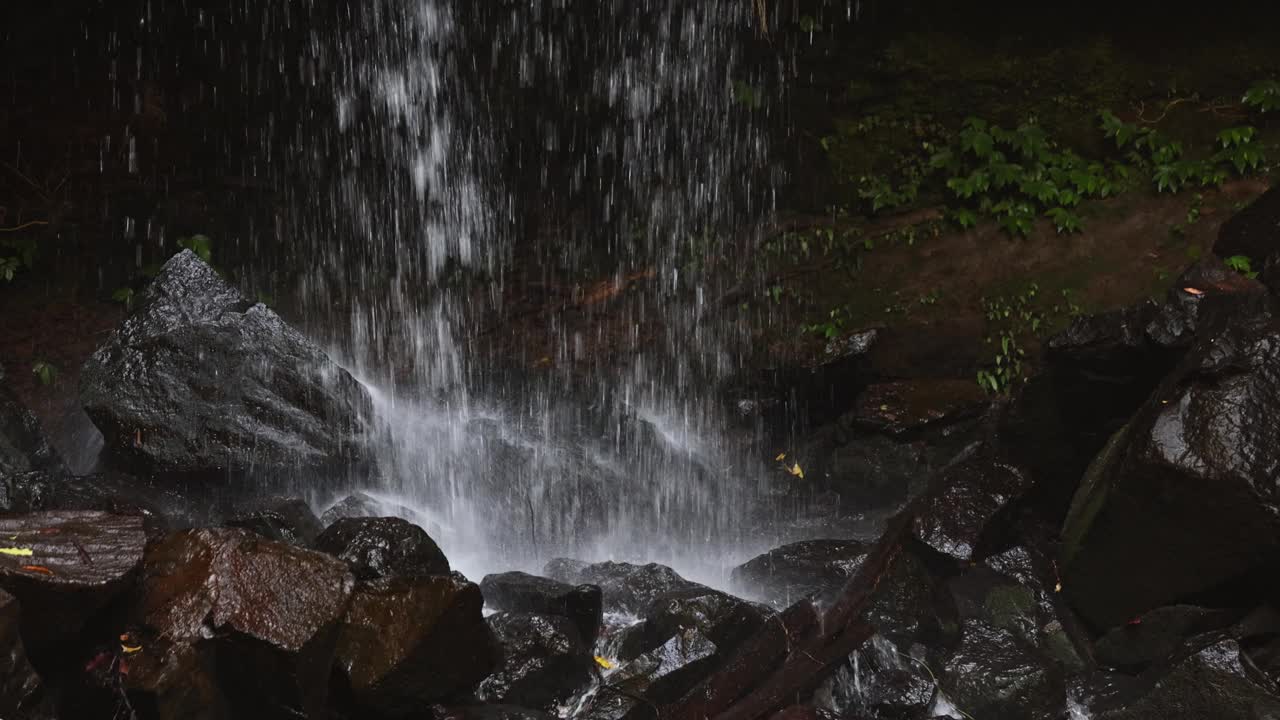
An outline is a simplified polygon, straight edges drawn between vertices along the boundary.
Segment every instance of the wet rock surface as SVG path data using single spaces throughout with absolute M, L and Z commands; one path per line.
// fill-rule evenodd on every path
M 802 541 L 777 548 L 752 559 L 732 571 L 733 585 L 743 592 L 778 606 L 785 606 L 804 597 L 825 595 L 839 590 L 853 575 L 870 549 L 869 544 L 851 540 L 830 539 Z
M 31 665 L 20 633 L 21 611 L 18 599 L 0 589 L 0 717 L 21 717 L 34 708 L 40 700 L 41 680 Z
M 344 560 L 350 565 L 357 578 L 367 580 L 396 575 L 413 576 L 445 575 L 450 572 L 448 560 L 426 531 L 401 518 L 384 517 L 380 518 L 346 518 L 333 523 L 315 540 L 315 548 Z
M 352 707 L 392 717 L 412 715 L 429 703 L 463 700 L 491 671 L 497 658 L 482 613 L 483 601 L 478 587 L 457 575 L 385 577 L 359 585 L 344 616 L 334 662 L 343 676 L 344 693 Z
M 51 445 L 36 419 L 5 384 L 0 375 L 0 481 L 12 475 L 34 471 L 60 472 L 64 470 L 63 462 Z
M 248 301 L 191 251 L 183 251 L 169 260 L 139 298 L 130 316 L 83 367 L 80 391 L 85 410 L 104 435 L 106 452 L 126 466 L 144 470 L 187 473 L 252 472 L 258 477 L 300 468 L 346 467 L 364 457 L 363 437 L 369 432 L 370 399 L 363 387 L 314 345 L 265 306 Z
M 765 621 L 766 613 L 744 600 L 720 591 L 704 587 L 696 587 L 668 592 L 657 597 L 643 613 L 644 620 L 625 631 L 618 649 L 618 658 L 625 662 L 659 648 L 669 640 L 688 630 L 695 630 L 712 642 L 719 652 L 726 656 L 761 627 Z
M 1064 528 L 1064 581 L 1077 609 L 1098 628 L 1114 627 L 1149 609 L 1206 592 L 1234 580 L 1247 583 L 1249 575 L 1269 575 L 1280 559 L 1280 496 L 1271 477 L 1280 460 L 1280 450 L 1274 441 L 1280 422 L 1280 326 L 1266 318 L 1240 321 L 1203 338 L 1128 424 L 1116 434 L 1086 473 Z
M 140 517 L 91 512 L 62 511 L 0 517 L 0 545 L 6 549 L 0 556 L 0 588 L 17 598 L 22 606 L 22 635 L 30 651 L 39 652 L 76 635 L 93 616 L 128 588 L 142 563 L 146 539 Z
M 573 623 L 563 616 L 501 612 L 488 617 L 488 623 L 497 643 L 501 659 L 494 673 L 481 682 L 476 694 L 483 701 L 534 707 L 550 712 L 588 684 L 592 678 L 594 663 L 590 648 L 579 635 Z
M 243 529 L 204 529 L 176 532 L 147 551 L 137 618 L 147 637 L 192 645 L 197 649 L 214 652 L 220 680 L 229 700 L 276 712 L 296 712 L 317 717 L 326 705 L 329 676 L 340 629 L 355 583 L 345 563 L 320 553 L 269 540 Z
M 1275 695 L 1275 686 L 1260 676 L 1234 640 L 1223 640 L 1191 651 L 1164 667 L 1153 669 L 1139 678 L 1142 685 L 1137 698 L 1123 698 L 1119 707 L 1101 709 L 1095 716 L 1101 720 L 1189 720 L 1193 718 L 1220 718 L 1224 720 L 1260 720 L 1280 714 L 1280 696 Z
M 297 498 L 276 498 L 256 502 L 233 513 L 233 518 L 226 522 L 227 526 L 245 528 L 267 538 L 306 547 L 314 544 L 324 530 L 320 521 L 305 501 Z
M 675 590 L 701 587 L 682 577 L 669 567 L 655 563 L 640 565 L 611 561 L 592 564 L 586 564 L 564 559 L 550 561 L 544 569 L 546 575 L 556 580 L 571 584 L 592 584 L 601 588 L 605 611 L 640 614 L 662 594 Z
M 630 661 L 605 677 L 602 686 L 593 697 L 582 716 L 594 720 L 617 720 L 661 702 L 671 702 L 689 690 L 716 665 L 717 646 L 696 629 L 687 629 L 668 639 L 660 646 Z
M 481 581 L 480 587 L 487 605 L 497 610 L 562 616 L 568 618 L 574 625 L 582 639 L 589 645 L 594 643 L 603 623 L 603 602 L 601 588 L 593 585 L 573 585 L 521 572 L 508 572 L 488 575 Z

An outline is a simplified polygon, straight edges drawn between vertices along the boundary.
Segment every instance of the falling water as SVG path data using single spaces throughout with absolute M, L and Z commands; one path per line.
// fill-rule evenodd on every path
M 372 491 L 424 514 L 442 528 L 442 546 L 464 570 L 538 566 L 555 555 L 665 562 L 712 582 L 752 547 L 747 528 L 761 474 L 743 443 L 731 435 L 714 388 L 738 369 L 741 336 L 712 311 L 724 278 L 735 278 L 769 204 L 761 93 L 738 54 L 753 19 L 751 3 L 665 0 L 478 4 L 437 0 L 377 0 L 338 12 L 330 32 L 314 32 L 298 72 L 332 94 L 332 103 L 301 122 L 287 154 L 291 212 L 283 223 L 309 252 L 301 299 L 310 328 L 325 329 L 336 354 L 369 385 L 391 435 Z M 577 324 L 553 316 L 532 335 L 492 348 L 520 288 L 536 284 L 571 288 L 569 299 L 587 307 L 583 287 L 602 287 L 612 309 Z

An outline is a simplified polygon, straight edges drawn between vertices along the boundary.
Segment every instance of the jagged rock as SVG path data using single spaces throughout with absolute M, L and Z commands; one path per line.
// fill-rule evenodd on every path
M 324 554 L 265 539 L 244 529 L 204 529 L 176 532 L 148 550 L 145 561 L 138 620 L 147 645 L 157 638 L 215 652 L 219 682 L 231 704 L 244 703 L 255 714 L 271 711 L 321 717 L 326 703 L 329 678 L 340 626 L 353 592 L 354 580 L 345 563 Z
M 1258 197 L 1249 205 L 1226 221 L 1221 227 L 1213 249 L 1214 253 L 1223 259 L 1243 254 L 1259 267 L 1265 259 L 1280 250 L 1280 185 L 1276 185 Z
M 648 708 L 650 703 L 670 702 L 684 694 L 715 667 L 717 646 L 696 629 L 691 628 L 682 631 L 658 647 L 632 660 L 608 675 L 586 710 L 581 716 L 590 720 L 619 720 L 641 707 Z
M 65 472 L 64 463 L 49 443 L 38 422 L 7 386 L 0 384 L 0 482 L 12 475 L 36 471 L 45 471 L 55 473 Z
M 1178 605 L 1153 609 L 1133 621 L 1112 629 L 1096 642 L 1093 653 L 1101 665 L 1134 673 L 1170 656 L 1191 636 L 1228 626 L 1235 614 L 1189 605 Z
M 769 720 L 836 720 L 842 716 L 822 708 L 809 705 L 794 705 L 778 711 L 771 716 Z
M 486 604 L 497 610 L 565 616 L 572 621 L 581 638 L 589 644 L 593 644 L 603 623 L 603 605 L 601 588 L 593 585 L 572 586 L 558 581 L 521 572 L 509 572 L 485 576 L 480 585 Z
M 1041 659 L 1033 649 L 1023 644 L 1014 632 L 993 626 L 981 620 L 966 620 L 961 629 L 962 637 L 960 645 L 945 663 L 939 678 L 939 687 L 958 708 L 973 717 L 997 717 L 1010 720 L 1040 720 L 1062 710 L 1066 705 L 1065 681 L 1061 671 Z
M 343 498 L 327 508 L 321 515 L 320 519 L 323 526 L 327 527 L 340 519 L 353 518 L 386 516 L 390 514 L 383 510 L 383 503 L 363 492 L 356 492 Z
M 501 650 L 501 660 L 496 671 L 482 682 L 477 690 L 477 697 L 484 702 L 507 703 L 553 711 L 556 705 L 568 699 L 591 681 L 594 663 L 590 649 L 578 634 L 572 622 L 562 616 L 501 612 L 488 617 L 488 623 Z
M 446 575 L 450 572 L 449 560 L 424 530 L 400 518 L 384 517 L 380 518 L 350 518 L 339 520 L 327 528 L 314 543 L 315 548 L 340 558 L 349 563 L 357 578 L 364 580 L 395 575 L 409 576 Z
M 854 574 L 871 548 L 869 544 L 851 540 L 826 539 L 795 542 L 772 550 L 748 561 L 731 572 L 731 580 L 735 587 L 778 607 L 784 607 L 803 597 L 823 596 L 840 590 Z
M 118 461 L 141 470 L 198 473 L 207 479 L 248 471 L 261 478 L 296 469 L 346 468 L 365 459 L 364 438 L 370 431 L 371 400 L 362 386 L 313 344 L 264 305 L 248 301 L 191 251 L 184 251 L 167 261 L 119 329 L 92 355 L 82 370 L 80 391 L 85 410 L 104 435 L 105 451 Z
M 306 502 L 297 498 L 277 498 L 257 503 L 255 507 L 236 513 L 235 517 L 226 523 L 229 527 L 241 527 L 252 531 L 266 538 L 303 546 L 313 545 L 325 529 Z
M 393 717 L 409 716 L 428 704 L 463 699 L 493 669 L 494 653 L 482 612 L 483 601 L 478 587 L 457 575 L 387 577 L 360 584 L 354 594 L 343 624 L 335 660 L 354 705 Z
M 936 486 L 922 498 L 922 506 L 915 519 L 913 530 L 915 537 L 934 550 L 962 562 L 976 560 L 985 542 L 992 534 L 1001 531 L 992 524 L 999 514 L 1031 488 L 1031 482 L 1020 469 L 998 457 L 992 457 L 989 451 L 978 451 L 951 465 L 944 473 Z
M 860 395 L 852 412 L 851 425 L 860 429 L 897 436 L 920 431 L 930 426 L 947 424 L 980 414 L 990 402 L 982 389 L 970 379 L 923 379 L 874 384 L 868 387 Z
M 0 589 L 0 717 L 23 717 L 35 708 L 41 699 L 42 684 L 40 678 L 28 660 L 20 631 L 20 608 L 18 599 Z
M 758 630 L 765 620 L 765 614 L 753 604 L 723 592 L 705 586 L 666 592 L 653 601 L 643 614 L 644 620 L 626 630 L 618 650 L 618 659 L 628 661 L 660 647 L 670 639 L 689 629 L 695 629 L 710 640 L 723 655 L 730 653 L 746 638 Z
M 150 480 L 112 472 L 77 477 L 40 471 L 13 475 L 0 480 L 0 508 L 15 513 L 27 513 L 45 511 L 97 511 L 120 515 L 136 515 L 142 518 L 144 527 L 149 537 L 156 537 L 177 528 L 193 526 L 207 519 L 207 510 L 197 510 L 195 500 L 167 486 Z
M 922 716 L 932 702 L 934 694 L 934 682 L 929 675 L 927 658 L 905 654 L 883 636 L 876 635 L 862 648 L 856 651 L 815 694 L 816 699 L 820 698 L 822 709 L 832 710 L 838 717 L 848 717 L 884 719 L 913 718 Z
M 210 648 L 198 646 L 191 642 L 172 642 L 162 637 L 150 638 L 143 651 L 127 656 L 128 672 L 122 676 L 125 688 L 136 705 L 148 709 L 148 716 L 168 720 L 229 720 L 234 717 L 228 700 L 219 686 L 214 652 Z
M 640 565 L 610 561 L 580 566 L 576 561 L 555 558 L 544 569 L 544 574 L 554 579 L 571 584 L 591 584 L 599 586 L 602 590 L 604 606 L 607 611 L 639 614 L 661 595 L 672 590 L 701 587 L 696 583 L 686 580 L 669 567 L 655 563 Z
M 1259 673 L 1242 654 L 1238 644 L 1232 640 L 1221 640 L 1212 644 L 1193 650 L 1170 664 L 1148 670 L 1139 678 L 1142 688 L 1138 698 L 1123 698 L 1111 704 L 1119 706 L 1100 709 L 1094 715 L 1099 720 L 1201 720 L 1208 717 L 1217 720 L 1260 720 L 1280 716 L 1280 696 L 1276 695 L 1274 685 Z
M 34 513 L 0 518 L 0 546 L 12 549 L 14 554 L 0 554 L 0 588 L 14 595 L 22 604 L 22 635 L 30 651 L 39 652 L 77 634 L 91 617 L 128 588 L 142 561 L 146 539 L 141 518 L 94 512 L 65 511 Z
M 1280 561 L 1280 491 L 1273 480 L 1280 462 L 1280 356 L 1280 322 L 1264 318 L 1244 319 L 1201 338 L 1175 371 L 1156 390 L 1125 429 L 1115 435 L 1086 472 L 1064 526 L 1062 562 L 1065 589 L 1077 610 L 1097 628 L 1114 627 L 1145 611 L 1235 582 L 1238 587 L 1223 591 L 1223 601 L 1237 604 L 1254 592 L 1260 601 L 1275 584 L 1274 569 Z

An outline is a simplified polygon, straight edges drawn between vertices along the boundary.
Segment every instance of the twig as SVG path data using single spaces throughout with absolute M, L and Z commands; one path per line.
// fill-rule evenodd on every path
M 50 197 L 45 187 L 39 184 L 23 173 L 16 167 L 6 162 L 4 166 L 25 182 L 40 195 L 43 200 L 49 201 Z
M 1145 102 L 1139 101 L 1137 114 L 1139 122 L 1149 125 L 1157 124 L 1163 120 L 1168 115 L 1172 108 L 1180 104 L 1193 101 L 1196 98 L 1190 97 L 1184 97 L 1175 99 L 1166 105 L 1160 115 L 1154 119 L 1148 119 L 1144 117 L 1145 111 Z
M 49 225 L 48 221 L 35 220 L 33 221 L 29 221 L 13 227 L 0 227 L 0 232 L 16 232 L 34 226 L 44 226 Z

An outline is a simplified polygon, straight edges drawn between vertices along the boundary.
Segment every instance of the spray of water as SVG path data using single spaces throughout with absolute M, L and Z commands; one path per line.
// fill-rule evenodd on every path
M 700 580 L 722 581 L 726 566 L 757 549 L 743 520 L 753 514 L 761 473 L 744 446 L 731 437 L 714 387 L 737 370 L 741 338 L 707 312 L 720 278 L 733 277 L 742 258 L 722 251 L 726 239 L 748 238 L 769 211 L 759 102 L 742 102 L 751 81 L 738 52 L 753 17 L 748 3 L 687 3 L 674 0 L 478 4 L 438 0 L 376 0 L 348 8 L 328 32 L 315 32 L 304 65 L 334 97 L 329 110 L 304 121 L 287 154 L 288 176 L 295 178 L 286 226 L 310 252 L 300 299 L 310 328 L 327 330 L 336 355 L 369 384 L 390 435 L 372 491 L 432 518 L 448 554 L 472 573 L 499 567 L 536 567 L 556 555 L 667 562 Z M 559 277 L 644 278 L 631 297 L 611 312 L 612 333 L 550 321 L 543 334 L 553 353 L 537 360 L 543 372 L 523 372 L 534 358 L 505 357 L 505 368 L 478 350 L 477 329 L 504 312 L 516 271 Z M 595 350 L 608 343 L 610 361 Z

